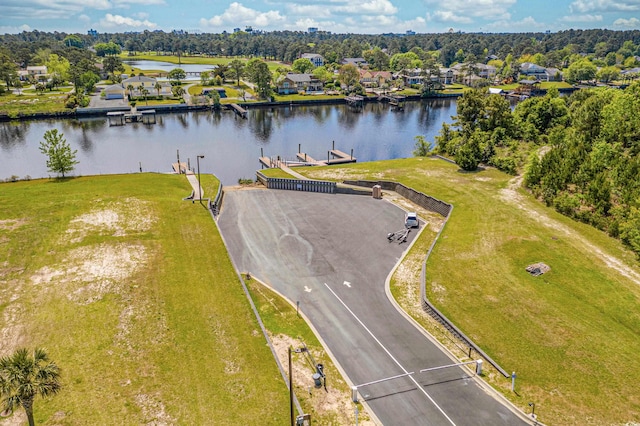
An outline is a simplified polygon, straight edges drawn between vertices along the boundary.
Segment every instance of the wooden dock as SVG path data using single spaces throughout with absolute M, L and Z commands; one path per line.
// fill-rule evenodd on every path
M 277 163 L 270 158 L 268 157 L 262 156 L 258 158 L 261 164 L 268 168 L 273 168 L 277 167 Z
M 362 107 L 364 103 L 364 97 L 359 95 L 351 95 L 353 96 L 349 96 L 345 97 L 345 100 L 348 105 L 358 108 L 358 107 Z
M 173 163 L 172 162 L 172 166 L 174 173 L 186 174 L 187 170 L 187 163 L 182 162 L 181 161 L 179 165 L 177 162 Z
M 129 113 L 121 111 L 109 112 L 107 114 L 110 126 L 119 126 L 123 125 L 127 123 L 132 123 L 141 122 L 144 124 L 156 124 L 156 110 L 144 110 L 140 112 L 129 112 Z
M 339 150 L 333 149 L 329 151 L 333 157 L 333 158 L 329 160 L 328 164 L 340 164 L 357 162 L 356 158 Z
M 298 148 L 299 152 L 295 155 L 298 161 L 292 160 L 288 160 L 283 157 L 270 157 L 264 156 L 262 148 L 259 161 L 262 165 L 268 168 L 306 166 L 317 166 L 350 163 L 354 163 L 358 161 L 353 155 L 353 148 L 350 155 L 335 148 L 335 141 L 333 141 L 332 147 L 333 149 L 328 150 L 327 153 L 326 160 L 319 160 L 315 159 L 306 153 L 300 151 L 300 145 Z
M 405 96 L 397 95 L 387 95 L 386 94 L 378 96 L 378 101 L 384 102 L 388 102 L 392 107 L 393 108 L 399 110 L 404 110 L 404 103 L 406 99 L 406 97 Z
M 307 154 L 305 153 L 297 153 L 296 156 L 297 158 L 306 164 L 321 165 L 327 165 L 326 161 L 320 161 L 316 160 Z
M 238 105 L 234 103 L 230 104 L 228 104 L 228 108 L 232 110 L 238 115 L 246 119 L 247 117 L 247 112 L 245 109 Z

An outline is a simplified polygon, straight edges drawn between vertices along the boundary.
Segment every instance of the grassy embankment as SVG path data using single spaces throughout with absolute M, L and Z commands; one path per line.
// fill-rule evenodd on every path
M 329 167 L 301 168 L 297 172 L 316 178 L 355 178 L 395 180 L 454 205 L 454 211 L 427 265 L 427 294 L 440 310 L 509 372 L 517 372 L 516 395 L 510 391 L 511 382 L 486 366 L 486 378 L 525 412 L 530 412 L 528 402 L 534 402 L 540 419 L 550 424 L 579 425 L 621 424 L 640 421 L 640 402 L 636 385 L 640 380 L 640 309 L 640 272 L 636 258 L 617 241 L 586 225 L 575 222 L 544 206 L 524 191 L 509 187 L 511 177 L 492 169 L 471 173 L 461 172 L 456 166 L 437 159 L 417 158 Z M 402 265 L 410 269 L 412 278 L 407 281 L 395 276 L 392 291 L 412 315 L 436 336 L 443 338 L 433 323 L 416 309 L 421 262 L 435 231 L 428 229 Z M 537 261 L 551 266 L 550 272 L 538 277 L 530 276 L 524 269 Z M 456 354 L 464 359 L 464 349 Z
M 0 326 L 3 355 L 20 346 L 43 346 L 62 369 L 63 391 L 52 399 L 35 401 L 37 424 L 147 424 L 151 422 L 170 424 L 287 424 L 288 415 L 287 391 L 239 283 L 220 236 L 208 212 L 198 204 L 182 200 L 191 190 L 184 176 L 137 174 L 120 176 L 83 177 L 64 180 L 37 180 L 2 184 L 0 195 L 0 310 L 4 319 Z M 213 196 L 217 189 L 215 178 L 203 175 L 205 195 Z
M 6 93 L 0 97 L 0 114 L 6 114 L 12 117 L 16 117 L 20 114 L 49 113 L 57 113 L 67 111 L 72 111 L 65 107 L 65 101 L 68 93 L 72 87 L 62 87 L 56 90 L 39 93 L 31 89 L 27 89 L 23 90 L 21 95 Z
M 249 280 L 247 283 L 250 294 L 257 306 L 265 326 L 273 338 L 274 346 L 282 348 L 288 343 L 295 349 L 305 346 L 311 354 L 312 358 L 304 353 L 292 353 L 293 375 L 295 393 L 301 404 L 305 413 L 311 414 L 312 424 L 327 425 L 346 425 L 355 423 L 354 412 L 350 397 L 350 389 L 326 353 L 314 334 L 301 317 L 296 314 L 296 309 L 278 295 L 255 280 Z M 312 361 L 323 364 L 327 380 L 327 392 L 323 389 L 315 389 L 312 376 L 316 371 Z M 280 361 L 286 369 L 288 365 L 287 351 L 280 349 L 279 354 Z M 367 413 L 363 411 L 362 404 L 358 404 L 360 414 L 358 418 L 361 422 L 368 419 Z

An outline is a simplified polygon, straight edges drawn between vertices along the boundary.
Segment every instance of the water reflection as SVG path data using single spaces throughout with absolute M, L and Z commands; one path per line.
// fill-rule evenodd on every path
M 8 122 L 0 126 L 0 146 L 5 150 L 14 149 L 26 143 L 25 137 L 29 127 L 29 122 Z
M 49 120 L 14 123 L 0 123 L 0 144 L 2 148 L 3 172 L 0 179 L 13 175 L 39 177 L 48 177 L 45 157 L 37 150 L 45 130 L 58 127 L 77 154 L 76 175 L 138 172 L 140 162 L 144 171 L 170 172 L 172 162 L 176 162 L 176 150 L 180 150 L 182 160 L 195 159 L 197 155 L 206 155 L 200 165 L 202 172 L 216 174 L 224 184 L 235 184 L 240 177 L 252 178 L 260 167 L 258 160 L 262 150 L 264 155 L 294 159 L 300 143 L 303 152 L 316 159 L 325 159 L 335 140 L 335 148 L 348 153 L 352 149 L 359 162 L 412 156 L 416 135 L 424 135 L 428 141 L 433 141 L 443 122 L 451 122 L 451 115 L 455 115 L 455 100 L 434 100 L 422 102 L 406 102 L 404 111 L 393 111 L 388 104 L 369 103 L 358 112 L 353 112 L 347 105 L 289 106 L 248 109 L 248 119 L 243 119 L 229 111 L 205 111 L 189 113 L 157 114 L 155 125 L 133 124 L 129 123 L 123 126 L 110 126 L 106 117 L 77 120 Z

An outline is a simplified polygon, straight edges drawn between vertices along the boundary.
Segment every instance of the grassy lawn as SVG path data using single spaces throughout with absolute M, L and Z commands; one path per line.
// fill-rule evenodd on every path
M 62 92 L 57 92 L 46 92 L 43 94 L 25 94 L 21 95 L 7 94 L 0 96 L 0 113 L 7 114 L 12 117 L 16 117 L 20 114 L 47 113 L 54 113 L 58 112 L 69 111 L 65 106 L 66 93 Z
M 454 205 L 453 213 L 427 265 L 427 295 L 436 306 L 504 368 L 517 373 L 516 394 L 510 391 L 511 382 L 486 367 L 486 378 L 525 412 L 529 411 L 528 402 L 535 402 L 540 420 L 550 424 L 623 424 L 640 421 L 640 404 L 637 388 L 640 377 L 640 362 L 637 355 L 640 351 L 640 269 L 634 256 L 617 241 L 586 225 L 574 222 L 533 199 L 524 191 L 510 187 L 510 177 L 493 169 L 464 174 L 454 165 L 430 157 L 301 169 L 299 173 L 322 179 L 338 176 L 342 179 L 358 178 L 395 180 Z M 404 267 L 413 270 L 415 279 L 404 287 L 393 289 L 395 295 L 413 293 L 413 298 L 404 298 L 405 309 L 413 313 L 417 298 L 420 261 L 436 231 L 428 230 L 421 237 Z M 543 262 L 551 267 L 551 271 L 537 278 L 524 271 L 529 264 Z M 429 320 L 416 314 L 418 320 L 430 327 Z
M 262 169 L 261 171 L 265 176 L 274 178 L 278 178 L 297 179 L 296 177 L 291 175 L 285 171 L 279 168 L 269 168 L 267 169 Z
M 225 425 L 250 424 L 280 425 L 288 423 L 288 392 L 257 323 L 210 214 L 198 204 L 181 200 L 192 190 L 183 175 L 142 174 L 83 177 L 64 180 L 39 180 L 0 184 L 0 296 L 2 355 L 22 346 L 43 346 L 63 370 L 63 391 L 49 400 L 36 399 L 35 412 L 37 424 L 208 424 Z M 214 197 L 218 183 L 211 175 L 202 175 L 205 195 Z
M 330 99 L 332 100 L 345 97 L 342 95 L 311 94 L 291 94 L 287 95 L 275 95 L 274 97 L 277 102 L 299 101 L 303 101 L 324 100 Z

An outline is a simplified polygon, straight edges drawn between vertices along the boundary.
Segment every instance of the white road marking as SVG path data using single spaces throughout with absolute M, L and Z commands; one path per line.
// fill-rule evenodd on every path
M 344 281 L 343 284 L 344 285 L 348 287 L 349 288 L 351 288 L 351 283 L 347 281 Z M 325 284 L 326 286 L 326 283 Z
M 313 290 L 312 289 L 305 285 L 304 287 L 304 291 L 309 293 Z
M 405 373 L 409 373 L 390 352 L 378 339 L 366 326 L 355 314 L 337 294 L 325 283 L 324 283 L 327 288 L 334 296 L 345 308 L 353 317 L 385 352 L 402 370 Z M 441 413 L 450 423 L 451 425 L 456 426 L 456 425 L 453 421 L 444 411 L 432 398 L 426 391 L 412 376 L 408 376 L 410 380 L 412 380 L 416 386 L 431 402 Z

